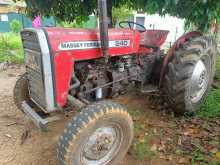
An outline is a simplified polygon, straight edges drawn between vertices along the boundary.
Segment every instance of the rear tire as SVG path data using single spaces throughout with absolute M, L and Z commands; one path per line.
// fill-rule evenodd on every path
M 202 36 L 200 37 L 192 38 L 187 42 L 179 49 L 174 51 L 174 57 L 172 61 L 168 65 L 168 72 L 165 77 L 165 91 L 168 95 L 167 100 L 169 104 L 176 113 L 194 112 L 198 110 L 203 102 L 203 101 L 206 96 L 213 81 L 217 56 L 217 47 L 213 40 L 207 37 Z
M 108 101 L 102 101 L 92 104 L 85 108 L 76 116 L 71 120 L 64 131 L 63 135 L 60 138 L 58 145 L 58 158 L 61 165 L 87 165 L 94 164 L 98 165 L 115 164 L 121 161 L 125 155 L 129 148 L 131 144 L 133 136 L 133 123 L 132 119 L 128 113 L 125 108 L 118 104 Z
M 24 74 L 20 76 L 16 82 L 16 83 L 14 87 L 13 93 L 14 97 L 14 102 L 17 107 L 17 108 L 23 112 L 22 109 L 22 102 L 25 101 L 30 104 L 32 104 L 32 102 L 29 96 L 28 83 L 27 76 L 28 75 Z

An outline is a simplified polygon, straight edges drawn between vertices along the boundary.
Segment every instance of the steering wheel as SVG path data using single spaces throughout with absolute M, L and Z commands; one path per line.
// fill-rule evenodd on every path
M 119 26 L 122 28 L 126 28 L 125 24 L 127 24 L 128 25 L 130 29 L 132 29 L 132 25 L 135 25 L 141 27 L 139 28 L 141 29 L 137 28 L 139 32 L 145 32 L 146 30 L 146 28 L 142 25 L 132 21 L 121 21 L 120 23 L 119 21 Z

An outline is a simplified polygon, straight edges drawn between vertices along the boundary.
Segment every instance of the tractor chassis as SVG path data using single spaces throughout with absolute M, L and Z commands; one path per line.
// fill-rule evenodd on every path
M 26 101 L 23 101 L 21 107 L 22 105 L 22 109 L 26 116 L 42 131 L 46 131 L 48 130 L 47 125 L 52 122 L 59 120 L 60 120 L 59 113 L 50 114 L 50 115 L 46 117 L 42 117 L 42 115 L 38 114 L 35 110 L 35 109 L 30 106 Z M 78 110 L 80 110 L 88 104 L 88 101 L 86 104 L 78 99 L 70 95 L 68 95 L 68 101 L 70 102 L 71 106 L 77 109 Z
M 90 104 L 91 104 L 91 102 L 83 97 L 84 96 L 95 91 L 96 91 L 101 88 L 102 89 L 106 88 L 110 86 L 118 83 L 125 80 L 132 78 L 137 77 L 137 75 L 131 75 L 114 81 L 103 85 L 100 85 L 92 89 L 82 92 L 78 93 L 77 98 L 70 95 L 68 95 L 68 102 L 70 103 L 71 107 L 73 107 L 78 110 L 80 110 Z M 42 115 L 38 114 L 26 101 L 23 101 L 22 104 L 22 108 L 24 112 L 33 122 L 41 131 L 46 131 L 47 129 L 47 124 L 54 121 L 59 120 L 58 113 L 55 113 L 54 116 L 50 117 L 50 116 L 43 118 Z M 156 92 L 160 92 L 157 86 L 155 85 L 147 85 L 143 87 L 142 87 L 139 89 L 141 93 L 151 95 L 151 94 Z M 67 112 L 62 110 L 64 109 L 61 109 L 61 112 Z M 71 85 L 74 87 L 71 89 L 74 89 L 75 85 Z

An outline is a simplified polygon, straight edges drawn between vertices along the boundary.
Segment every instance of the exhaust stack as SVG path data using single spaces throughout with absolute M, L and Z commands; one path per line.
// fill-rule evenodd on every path
M 103 52 L 103 55 L 105 59 L 105 63 L 108 63 L 109 53 L 108 55 L 109 46 L 108 29 L 108 24 L 107 7 L 107 0 L 98 0 L 98 5 L 99 21 L 100 37 L 101 44 L 101 48 Z

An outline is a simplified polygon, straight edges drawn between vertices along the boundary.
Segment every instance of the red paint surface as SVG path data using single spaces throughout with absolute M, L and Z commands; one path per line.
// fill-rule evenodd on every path
M 56 96 L 56 101 L 58 105 L 62 107 L 63 106 L 66 104 L 67 96 L 68 96 L 69 86 L 71 78 L 73 72 L 73 68 L 74 62 L 72 56 L 68 53 L 70 52 L 60 52 L 59 54 L 55 54 L 54 58 L 55 74 L 55 78 L 56 90 L 55 88 Z
M 61 43 L 79 41 L 99 41 L 100 39 L 98 30 L 86 29 L 74 29 L 52 28 L 47 28 L 46 30 L 48 34 L 49 38 L 49 41 L 51 45 L 53 52 L 59 53 L 63 51 L 59 50 L 59 48 L 58 48 Z M 140 40 L 140 33 L 137 31 L 135 31 L 127 29 L 110 29 L 109 32 L 109 39 L 110 41 L 117 40 L 130 40 L 130 45 L 129 47 L 117 48 L 109 48 L 109 56 L 122 55 L 136 53 L 138 52 Z M 76 61 L 79 60 L 84 60 L 103 57 L 102 56 L 102 52 L 100 48 L 93 48 L 95 49 L 75 50 L 68 50 Z
M 142 33 L 141 34 L 141 40 L 140 44 L 143 45 L 148 45 L 152 46 L 159 47 L 165 42 L 167 37 L 169 33 L 169 31 L 165 30 L 147 30 L 146 32 Z
M 49 42 L 53 56 L 54 63 L 56 100 L 58 106 L 62 107 L 66 104 L 69 86 L 71 77 L 73 73 L 74 61 L 79 61 L 83 60 L 94 59 L 103 57 L 101 48 L 96 48 L 80 50 L 60 50 L 59 45 L 66 42 L 87 41 L 99 41 L 100 39 L 98 30 L 81 29 L 45 28 L 45 30 L 47 33 Z M 145 44 L 160 46 L 163 44 L 166 39 L 168 32 L 166 31 L 155 30 L 151 30 L 141 33 L 135 30 L 125 29 L 109 29 L 109 41 L 120 40 L 130 40 L 130 44 L 129 47 L 125 47 L 109 48 L 109 57 L 131 54 L 137 55 L 142 54 L 146 54 L 152 53 L 152 49 L 140 47 L 140 43 Z

